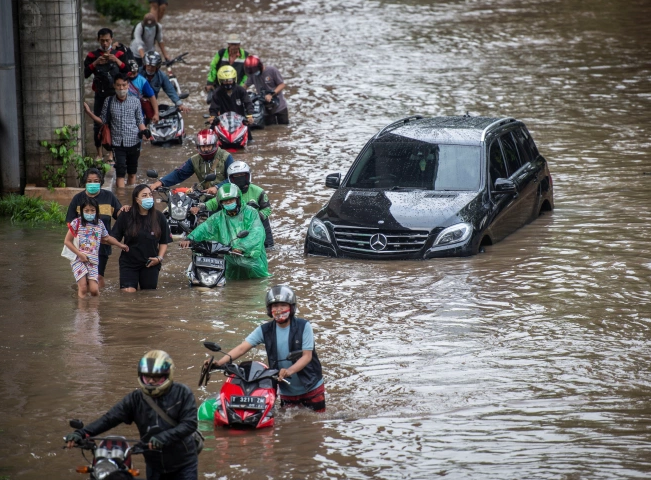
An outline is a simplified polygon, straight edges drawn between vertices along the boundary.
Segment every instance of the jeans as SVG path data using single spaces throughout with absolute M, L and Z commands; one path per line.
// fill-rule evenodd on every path
M 148 464 L 146 470 L 146 480 L 198 480 L 198 458 L 194 462 L 194 463 L 174 472 L 162 473 L 152 469 Z

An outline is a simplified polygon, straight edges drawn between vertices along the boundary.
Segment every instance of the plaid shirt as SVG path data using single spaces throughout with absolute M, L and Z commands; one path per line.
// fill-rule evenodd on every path
M 118 100 L 116 96 L 112 96 L 105 99 L 100 118 L 107 124 L 107 116 L 108 104 L 112 99 L 111 106 L 111 113 L 110 126 L 112 142 L 113 146 L 131 147 L 141 142 L 137 135 L 139 131 L 138 126 L 144 123 L 142 113 L 140 100 L 134 96 L 129 96 L 123 101 Z

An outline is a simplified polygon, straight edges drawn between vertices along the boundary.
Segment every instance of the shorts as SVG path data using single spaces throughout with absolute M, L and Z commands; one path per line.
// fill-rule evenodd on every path
M 143 267 L 136 268 L 129 266 L 120 265 L 120 289 L 133 288 L 142 290 L 151 289 L 156 289 L 161 266 L 159 265 L 149 268 L 143 266 Z
M 167 5 L 168 4 L 168 0 L 149 0 L 149 3 L 155 3 L 159 5 L 163 5 L 163 4 Z
M 285 125 L 289 124 L 288 111 L 287 107 L 285 109 L 270 115 L 265 115 L 264 118 L 265 125 L 281 124 Z
M 280 395 L 281 403 L 281 407 L 302 406 L 309 408 L 317 412 L 326 412 L 325 395 L 324 383 L 322 385 L 307 393 L 297 396 L 290 396 Z
M 99 255 L 98 270 L 98 274 L 103 277 L 104 275 L 107 264 L 109 257 L 108 255 Z
M 113 151 L 115 163 L 116 176 L 123 179 L 127 174 L 134 175 L 137 173 L 139 156 L 140 156 L 140 142 L 131 147 L 123 147 L 113 146 Z
M 89 281 L 91 280 L 98 281 L 98 265 L 99 261 L 98 257 L 87 254 L 89 261 L 88 263 L 84 263 L 78 260 L 73 261 L 71 264 L 72 269 L 76 282 L 77 282 L 86 276 Z

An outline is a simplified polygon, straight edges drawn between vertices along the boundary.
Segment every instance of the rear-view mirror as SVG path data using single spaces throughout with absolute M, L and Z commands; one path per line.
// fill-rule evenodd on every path
M 337 188 L 340 186 L 341 174 L 339 173 L 334 173 L 326 176 L 325 185 L 330 188 Z
M 237 238 L 244 238 L 248 236 L 249 235 L 249 231 L 248 230 L 244 230 L 237 233 Z
M 189 93 L 188 92 L 184 92 L 179 95 L 179 99 L 184 99 L 188 97 L 189 97 Z
M 206 119 L 210 118 L 210 115 L 208 114 L 203 114 L 203 118 Z
M 81 429 L 85 426 L 84 425 L 82 421 L 78 419 L 73 419 L 69 421 L 69 426 L 72 428 L 77 429 L 75 430 Z
M 221 351 L 221 347 L 217 344 L 213 342 L 204 342 L 204 346 L 208 349 L 214 352 L 218 352 Z
M 216 178 L 216 174 L 214 173 L 210 173 L 212 174 L 208 174 L 204 179 L 204 182 L 211 182 L 215 180 Z
M 158 178 L 158 174 L 156 170 L 154 169 L 148 169 L 146 173 L 148 178 Z
M 301 350 L 297 350 L 299 351 L 293 351 L 288 355 L 287 360 L 294 362 L 301 358 L 303 354 L 303 351 Z

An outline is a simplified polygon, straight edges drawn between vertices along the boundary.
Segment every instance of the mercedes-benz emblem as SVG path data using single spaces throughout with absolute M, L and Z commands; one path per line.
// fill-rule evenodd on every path
M 369 241 L 370 247 L 374 250 L 379 251 L 383 250 L 387 247 L 388 241 L 385 235 L 379 233 L 372 236 Z

